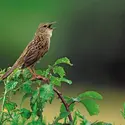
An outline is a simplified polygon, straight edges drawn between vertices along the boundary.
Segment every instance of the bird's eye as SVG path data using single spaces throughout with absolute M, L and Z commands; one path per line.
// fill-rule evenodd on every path
M 45 27 L 47 27 L 47 25 L 42 26 Z

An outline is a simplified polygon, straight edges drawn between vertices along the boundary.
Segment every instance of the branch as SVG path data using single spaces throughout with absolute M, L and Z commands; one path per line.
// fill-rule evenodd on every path
M 68 117 L 70 122 L 74 121 L 73 120 L 69 109 L 69 105 L 67 103 L 64 99 L 61 92 L 59 91 L 54 87 L 54 89 L 53 89 L 58 96 L 60 100 L 61 100 L 64 105 L 66 109 L 69 114 Z
M 73 122 L 72 116 L 70 112 L 69 107 L 70 106 L 65 100 L 62 94 L 59 90 L 54 87 L 53 89 L 58 96 L 60 100 L 61 100 L 65 107 L 67 112 L 69 113 L 68 117 L 70 122 Z M 47 84 L 48 82 L 49 84 L 49 79 L 41 76 L 37 76 L 36 79 L 40 80 Z M 34 78 L 34 80 L 35 80 L 35 79 Z

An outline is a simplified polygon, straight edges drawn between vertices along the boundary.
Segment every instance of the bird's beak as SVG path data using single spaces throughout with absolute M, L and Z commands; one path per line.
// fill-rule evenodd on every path
M 51 26 L 57 22 L 52 22 L 48 24 L 48 28 L 52 29 L 56 29 Z

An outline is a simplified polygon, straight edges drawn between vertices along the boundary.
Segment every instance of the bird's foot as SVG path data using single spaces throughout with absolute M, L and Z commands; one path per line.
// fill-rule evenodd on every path
M 42 80 L 44 83 L 48 83 L 49 81 L 49 79 L 44 77 L 40 75 L 34 75 L 31 79 L 32 81 L 38 79 L 38 80 Z

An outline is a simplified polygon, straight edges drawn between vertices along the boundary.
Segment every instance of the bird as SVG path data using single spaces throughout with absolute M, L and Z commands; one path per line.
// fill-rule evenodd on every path
M 40 60 L 48 51 L 50 47 L 50 40 L 52 36 L 52 33 L 54 29 L 54 28 L 51 26 L 57 22 L 52 22 L 50 23 L 40 23 L 37 29 L 33 38 L 26 47 L 20 56 L 14 64 L 1 78 L 3 80 L 7 78 L 16 68 L 22 68 L 20 69 L 28 68 L 32 75 L 33 79 L 35 79 L 37 77 L 37 73 L 36 75 L 34 67 L 36 63 L 36 62 Z M 43 79 L 45 78 L 41 76 Z

